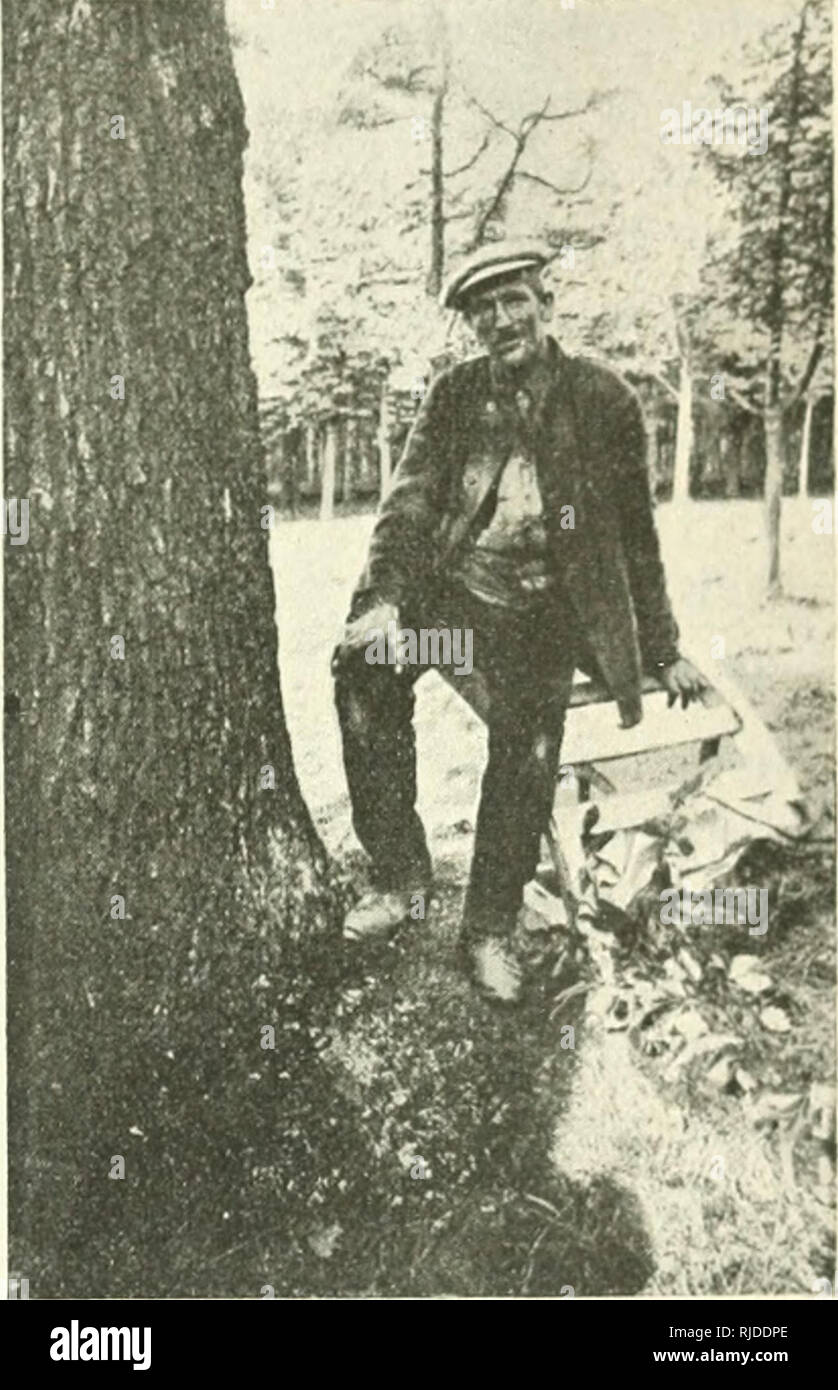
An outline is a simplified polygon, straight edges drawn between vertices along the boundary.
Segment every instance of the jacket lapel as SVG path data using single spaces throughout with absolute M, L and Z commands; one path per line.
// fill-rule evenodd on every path
M 559 532 L 565 560 L 573 564 L 586 532 L 585 520 L 589 514 L 588 497 L 590 482 L 580 425 L 574 360 L 563 353 L 554 340 L 550 339 L 552 378 L 549 390 L 536 416 L 535 424 L 538 482 L 546 517 L 558 521 L 563 506 L 573 505 L 575 522 L 573 529 Z
M 512 407 L 494 390 L 488 359 L 480 359 L 480 369 L 464 404 L 464 411 L 457 434 L 465 443 L 465 453 L 456 472 L 454 518 L 445 546 L 446 553 L 450 554 L 462 543 L 508 460 L 515 444 L 515 422 Z

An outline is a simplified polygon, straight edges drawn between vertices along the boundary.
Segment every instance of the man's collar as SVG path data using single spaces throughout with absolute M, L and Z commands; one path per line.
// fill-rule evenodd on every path
M 526 389 L 537 403 L 541 403 L 555 382 L 560 373 L 563 355 L 555 339 L 548 334 L 544 341 L 545 351 L 525 374 L 518 375 L 504 369 L 502 365 L 489 358 L 489 369 L 492 389 L 497 395 L 512 400 L 519 389 Z
M 567 360 L 555 340 L 549 334 L 545 340 L 545 353 L 539 360 L 536 368 L 516 381 L 514 374 L 496 370 L 494 363 L 489 358 L 489 380 L 491 392 L 502 414 L 524 425 L 528 433 L 532 431 L 540 432 L 549 416 L 557 397 L 557 388 L 564 375 L 563 366 Z M 520 400 L 521 393 L 529 399 Z

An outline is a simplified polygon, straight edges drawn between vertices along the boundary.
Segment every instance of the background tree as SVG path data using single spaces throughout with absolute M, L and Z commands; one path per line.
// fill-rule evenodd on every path
M 707 169 L 703 168 L 697 150 L 659 142 L 640 181 L 622 188 L 613 169 L 603 170 L 605 186 L 620 190 L 601 217 L 604 232 L 592 254 L 575 254 L 579 288 L 574 295 L 584 327 L 583 347 L 594 354 L 606 349 L 622 369 L 661 388 L 647 409 L 653 438 L 659 402 L 674 410 L 675 430 L 672 488 L 672 500 L 682 502 L 690 497 L 690 466 L 694 454 L 698 361 L 696 337 L 700 330 L 703 299 L 701 267 L 724 214 L 724 201 Z
M 719 308 L 727 318 L 726 331 L 733 334 L 742 323 L 750 328 L 750 359 L 740 363 L 746 379 L 731 387 L 741 407 L 761 417 L 766 451 L 765 496 L 768 543 L 767 596 L 780 595 L 780 518 L 789 421 L 807 394 L 828 344 L 833 288 L 832 235 L 833 230 L 830 15 L 822 0 L 806 0 L 794 18 L 769 30 L 751 52 L 743 83 L 748 99 L 727 87 L 723 97 L 725 106 L 757 106 L 768 110 L 768 140 L 766 152 L 752 155 L 719 147 L 710 152 L 716 173 L 733 198 L 735 218 L 730 239 L 719 243 L 714 260 Z

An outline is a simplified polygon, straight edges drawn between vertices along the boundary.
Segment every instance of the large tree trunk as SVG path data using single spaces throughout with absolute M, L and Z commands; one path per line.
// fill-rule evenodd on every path
M 244 299 L 249 282 L 240 173 L 246 131 L 220 3 L 11 0 L 4 10 L 6 495 L 31 498 L 30 539 L 6 553 L 7 818 L 11 1107 L 11 1210 L 18 1268 L 43 1268 L 42 1285 L 92 1296 L 141 1279 L 149 1260 L 166 1273 L 166 1237 L 183 1244 L 173 1213 L 220 1213 L 218 1172 L 235 1182 L 256 1154 L 255 1114 L 277 1122 L 276 1053 L 259 1050 L 259 1027 L 275 1022 L 288 954 L 330 921 L 325 859 L 298 791 L 278 688 L 273 586 L 260 510 L 265 494 Z M 125 1180 L 108 1180 L 117 1154 L 125 1160 Z

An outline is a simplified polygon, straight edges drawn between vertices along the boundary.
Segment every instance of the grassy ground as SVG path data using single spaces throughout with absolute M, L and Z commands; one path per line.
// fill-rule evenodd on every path
M 673 601 L 690 647 L 709 671 L 724 637 L 723 665 L 752 699 L 798 772 L 814 824 L 807 842 L 790 849 L 756 845 L 735 881 L 769 889 L 770 925 L 765 937 L 742 936 L 742 930 L 662 929 L 641 916 L 592 956 L 566 953 L 562 933 L 527 917 L 518 938 L 529 963 L 526 998 L 512 1014 L 485 1005 L 458 970 L 455 949 L 485 745 L 484 728 L 457 695 L 431 673 L 418 689 L 419 801 L 436 862 L 436 898 L 428 917 L 374 957 L 346 954 L 328 913 L 296 946 L 284 916 L 282 883 L 270 877 L 243 885 L 210 983 L 181 982 L 175 1069 L 157 1086 L 158 1048 L 130 1054 L 114 1081 L 111 1127 L 137 1141 L 131 1182 L 104 1181 L 98 1150 L 39 1171 L 38 1231 L 13 1237 L 14 1268 L 30 1277 L 32 1298 L 389 1295 L 419 1296 L 813 1294 L 834 1277 L 831 1190 L 834 984 L 832 540 L 811 531 L 811 509 L 785 505 L 783 546 L 787 599 L 761 606 L 762 554 L 760 508 L 747 502 L 660 508 L 659 520 Z M 373 522 L 370 516 L 282 523 L 271 536 L 279 596 L 281 685 L 302 789 L 337 868 L 335 892 L 349 902 L 365 872 L 351 829 L 328 664 Z M 748 993 L 731 980 L 730 962 L 744 951 L 768 980 L 764 993 Z M 253 1040 L 265 1019 L 277 1023 L 276 1050 L 256 1050 Z M 48 1047 L 32 1095 L 53 1076 Z M 224 1038 L 222 1059 L 212 1045 L 194 1048 L 196 1037 Z M 766 1006 L 782 1018 L 782 1032 L 766 1027 Z M 602 963 L 614 974 L 608 992 L 600 988 Z M 135 969 L 121 960 L 120 989 Z
M 810 841 L 798 850 L 755 852 L 740 881 L 769 886 L 772 916 L 766 937 L 693 938 L 661 943 L 648 933 L 614 958 L 618 979 L 679 977 L 676 1005 L 660 1010 L 651 1029 L 614 1029 L 578 994 L 553 1015 L 555 993 L 576 977 L 551 978 L 554 942 L 547 941 L 524 1004 L 514 1016 L 500 1015 L 476 1000 L 455 966 L 454 947 L 486 739 L 481 724 L 434 674 L 420 682 L 418 703 L 419 799 L 438 869 L 439 899 L 428 919 L 376 959 L 347 965 L 345 987 L 323 1028 L 321 1064 L 357 1114 L 376 1162 L 374 1229 L 364 1229 L 355 1208 L 311 1228 L 304 1280 L 306 1291 L 443 1294 L 813 1294 L 816 1278 L 832 1278 L 833 1212 L 822 1183 L 829 1154 L 817 1086 L 833 1081 L 833 541 L 811 530 L 811 508 L 792 500 L 785 505 L 783 547 L 787 599 L 766 607 L 760 601 L 764 555 L 758 504 L 722 502 L 659 508 L 659 523 L 674 606 L 691 648 L 712 667 L 713 638 L 725 637 L 724 667 L 749 694 L 800 777 L 814 822 Z M 361 564 L 372 518 L 282 523 L 274 532 L 282 686 L 300 781 L 323 838 L 348 878 L 364 872 L 351 830 L 327 667 L 353 579 Z M 715 1033 L 735 1035 L 735 1068 L 723 1084 L 709 1079 L 708 1058 L 673 1068 L 673 1022 L 693 1012 Z M 731 986 L 726 967 L 743 950 L 758 956 L 791 1028 L 775 1035 L 760 1020 L 760 1004 Z M 253 1278 L 269 1281 L 277 1260 L 267 1244 Z M 676 948 L 686 949 L 699 968 L 695 979 L 675 965 Z M 574 1049 L 561 1047 L 568 1023 L 576 1028 Z

